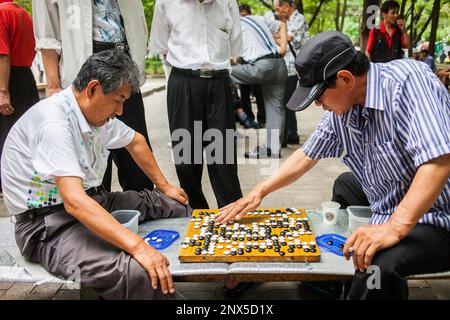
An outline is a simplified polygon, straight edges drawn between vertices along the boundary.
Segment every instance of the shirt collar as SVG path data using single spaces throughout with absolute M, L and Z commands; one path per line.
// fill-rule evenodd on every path
M 387 34 L 387 29 L 384 21 L 383 20 L 380 24 L 380 32 L 383 33 Z M 394 26 L 392 27 L 393 31 L 392 36 L 397 32 L 397 28 Z
M 383 111 L 385 110 L 384 99 L 383 95 L 381 73 L 380 66 L 374 63 L 370 63 L 370 67 L 368 72 L 366 90 L 366 97 L 364 107 L 367 108 Z
M 69 99 L 70 107 L 77 119 L 81 132 L 84 134 L 92 133 L 93 131 L 91 127 L 82 113 L 73 91 L 73 86 L 69 87 L 63 91 L 63 94 Z

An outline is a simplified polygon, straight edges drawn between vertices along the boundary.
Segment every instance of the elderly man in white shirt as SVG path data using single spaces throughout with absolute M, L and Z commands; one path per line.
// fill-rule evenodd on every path
M 144 137 L 116 118 L 124 112 L 124 103 L 134 91 L 139 90 L 138 69 L 129 56 L 118 50 L 107 50 L 91 56 L 82 67 L 72 86 L 44 100 L 29 109 L 11 130 L 7 138 L 1 160 L 1 172 L 5 203 L 15 222 L 15 234 L 17 245 L 27 260 L 40 264 L 52 274 L 68 278 L 73 276 L 74 267 L 79 270 L 79 278 L 74 279 L 82 287 L 92 288 L 106 299 L 149 299 L 180 298 L 175 292 L 166 257 L 113 218 L 110 212 L 127 209 L 141 211 L 140 222 L 149 219 L 181 217 L 190 216 L 192 209 L 187 205 L 188 198 L 183 190 L 170 184 L 160 170 Z M 126 148 L 146 175 L 155 182 L 157 189 L 150 191 L 107 192 L 101 186 L 107 163 L 109 149 Z
M 210 0 L 156 0 L 150 39 L 150 50 L 155 54 L 163 54 L 172 68 L 168 82 L 168 114 L 177 174 L 181 185 L 188 193 L 191 206 L 195 209 L 210 208 L 202 190 L 203 148 L 209 146 L 203 139 L 203 135 L 207 129 L 217 130 L 223 138 L 223 149 L 216 150 L 214 159 L 207 161 L 209 177 L 216 197 L 218 206 L 222 207 L 238 199 L 242 193 L 237 173 L 235 145 L 235 137 L 226 134 L 226 130 L 235 130 L 234 106 L 229 84 L 231 67 L 230 60 L 231 56 L 240 56 L 243 48 L 240 27 L 238 6 L 235 0 L 224 0 L 220 1 Z M 185 147 L 185 141 L 180 141 L 176 136 L 181 130 L 190 137 L 190 141 Z M 183 142 L 182 155 L 174 152 L 180 148 L 179 143 Z
M 104 50 L 114 48 L 128 53 L 139 67 L 140 85 L 145 83 L 145 58 L 147 51 L 147 44 L 148 32 L 142 2 L 138 0 L 66 0 L 62 1 L 50 0 L 33 0 L 33 12 L 34 28 L 36 39 L 36 50 L 41 51 L 48 85 L 48 93 L 51 95 L 71 85 L 82 65 L 91 54 Z M 113 159 L 118 169 L 119 182 L 123 190 L 134 190 L 153 189 L 153 184 L 134 162 L 128 152 L 124 149 L 112 150 L 108 164 L 108 168 L 103 183 L 107 190 L 111 190 L 111 171 Z M 126 103 L 125 113 L 119 118 L 129 126 L 143 135 L 149 144 L 143 101 L 140 92 L 135 92 Z

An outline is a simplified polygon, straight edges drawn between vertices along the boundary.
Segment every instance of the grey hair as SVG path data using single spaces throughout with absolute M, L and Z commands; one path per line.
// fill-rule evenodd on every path
M 125 84 L 130 84 L 134 92 L 139 91 L 140 84 L 139 77 L 139 70 L 137 64 L 133 61 L 129 55 L 119 50 L 114 49 L 110 49 L 92 55 L 85 61 L 73 83 L 74 88 L 78 91 L 84 90 L 91 81 L 95 80 L 99 81 L 105 94 L 112 92 L 116 90 Z

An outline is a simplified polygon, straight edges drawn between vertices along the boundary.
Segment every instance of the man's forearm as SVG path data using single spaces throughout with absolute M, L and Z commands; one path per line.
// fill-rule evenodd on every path
M 85 193 L 81 179 L 74 177 L 55 177 L 55 181 L 64 203 L 65 210 L 95 234 L 110 243 L 132 255 L 136 249 L 143 241 L 140 237 L 124 227 L 110 214 L 99 204 Z
M 160 190 L 169 184 L 168 183 L 161 171 L 155 159 L 153 154 L 148 145 L 143 135 L 137 132 L 136 131 L 133 141 L 126 148 L 136 163 L 141 169 L 151 180 Z
M 10 69 L 10 57 L 6 55 L 0 55 L 0 92 L 5 93 L 9 93 L 9 89 Z
M 429 210 L 442 192 L 450 176 L 450 155 L 447 155 L 433 160 L 419 167 L 409 190 L 388 222 L 397 231 L 401 238 L 406 237 L 414 227 L 422 216 Z
M 59 61 L 59 56 L 56 50 L 50 49 L 42 49 L 41 51 L 44 68 L 49 89 L 58 89 L 62 86 L 60 84 Z
M 278 31 L 280 41 L 279 46 L 280 44 L 280 49 L 281 53 L 285 53 L 287 49 L 287 40 L 288 42 L 287 28 L 286 23 L 282 22 L 281 21 L 279 32 Z
M 293 183 L 301 177 L 318 163 L 318 160 L 313 160 L 308 157 L 301 149 L 299 149 L 289 157 L 283 165 L 270 177 L 266 180 L 259 184 L 256 188 L 261 192 L 261 196 L 264 197 L 273 192 L 285 186 L 289 185 Z

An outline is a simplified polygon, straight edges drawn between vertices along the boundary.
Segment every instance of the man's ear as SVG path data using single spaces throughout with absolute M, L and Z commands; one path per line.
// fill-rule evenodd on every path
M 93 80 L 87 85 L 86 89 L 86 93 L 88 98 L 91 99 L 95 94 L 96 93 L 103 92 L 101 86 L 100 82 L 97 80 Z
M 346 70 L 342 70 L 337 73 L 337 79 L 339 79 L 343 81 L 347 90 L 353 90 L 355 86 L 355 78 L 353 74 L 350 71 Z

